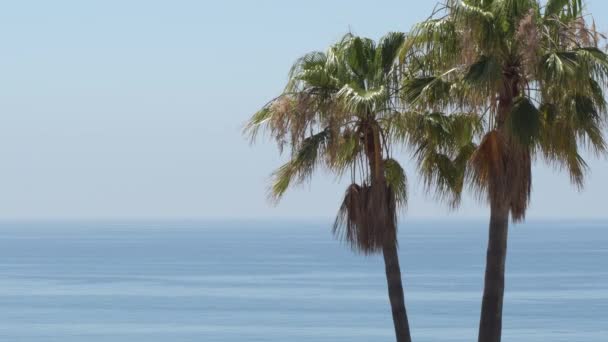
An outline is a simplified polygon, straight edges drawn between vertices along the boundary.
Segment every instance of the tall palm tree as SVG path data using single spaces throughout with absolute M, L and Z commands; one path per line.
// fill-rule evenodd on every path
M 531 165 L 536 155 L 558 168 L 567 170 L 574 185 L 582 187 L 586 165 L 578 150 L 583 146 L 599 153 L 607 151 L 602 132 L 605 123 L 606 105 L 603 93 L 608 81 L 608 56 L 597 47 L 603 37 L 586 21 L 581 0 L 515 0 L 448 0 L 436 8 L 429 19 L 417 25 L 404 46 L 401 58 L 408 63 L 411 75 L 404 83 L 402 95 L 405 100 L 423 110 L 472 113 L 483 120 L 483 135 L 459 158 L 445 159 L 440 169 L 436 165 L 426 169 L 428 183 L 449 184 L 450 179 L 468 179 L 475 190 L 489 202 L 491 212 L 484 287 L 478 340 L 482 342 L 498 342 L 501 338 L 506 253 L 509 215 L 514 222 L 524 221 L 532 187 Z M 432 157 L 432 150 L 420 152 L 419 161 Z
M 398 210 L 407 204 L 407 181 L 403 168 L 391 156 L 393 142 L 390 127 L 391 118 L 399 107 L 398 92 L 399 70 L 395 63 L 397 54 L 405 39 L 403 33 L 389 33 L 376 43 L 372 40 L 348 34 L 325 52 L 312 52 L 299 59 L 292 67 L 287 86 L 281 95 L 269 102 L 249 120 L 245 130 L 254 140 L 261 128 L 270 134 L 282 151 L 286 146 L 290 151 L 290 160 L 274 172 L 270 193 L 271 199 L 278 200 L 290 185 L 308 181 L 315 169 L 322 168 L 337 174 L 350 176 L 352 184 L 348 187 L 333 227 L 334 234 L 348 242 L 353 249 L 364 254 L 383 253 L 388 290 L 397 342 L 410 342 L 411 338 L 405 305 L 397 248 L 397 222 Z

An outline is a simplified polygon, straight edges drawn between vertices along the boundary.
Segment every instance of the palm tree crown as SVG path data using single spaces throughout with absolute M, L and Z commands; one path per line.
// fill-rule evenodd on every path
M 334 228 L 336 233 L 350 242 L 356 250 L 366 253 L 379 252 L 386 239 L 396 241 L 395 217 L 397 208 L 405 206 L 407 199 L 407 187 L 405 174 L 398 162 L 391 158 L 389 123 L 399 105 L 396 90 L 399 74 L 395 66 L 396 56 L 405 39 L 403 33 L 389 33 L 376 44 L 373 40 L 348 34 L 325 52 L 312 52 L 299 59 L 292 68 L 287 86 L 282 94 L 268 103 L 252 117 L 245 130 L 254 139 L 260 128 L 265 128 L 281 149 L 287 146 L 290 150 L 291 159 L 274 173 L 270 194 L 273 199 L 279 199 L 291 184 L 309 180 L 314 170 L 320 167 L 340 175 L 350 175 L 353 183 L 348 189 Z
M 581 144 L 597 152 L 605 152 L 606 146 L 602 133 L 606 109 L 603 92 L 608 80 L 608 57 L 597 47 L 602 36 L 583 19 L 581 1 L 551 0 L 544 7 L 536 0 L 477 0 L 461 1 L 449 0 L 436 10 L 433 16 L 415 27 L 412 37 L 405 43 L 401 59 L 408 61 L 413 75 L 405 82 L 402 94 L 406 100 L 422 108 L 431 108 L 439 111 L 476 113 L 485 122 L 485 133 L 470 161 L 470 178 L 476 189 L 492 198 L 509 202 L 511 215 L 516 220 L 524 219 L 531 188 L 531 160 L 536 152 L 553 165 L 567 170 L 573 183 L 581 187 L 586 166 L 579 152 Z

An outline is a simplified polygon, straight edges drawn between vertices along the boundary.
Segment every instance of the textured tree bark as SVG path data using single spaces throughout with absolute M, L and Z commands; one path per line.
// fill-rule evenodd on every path
M 501 203 L 491 205 L 491 216 L 489 228 L 489 237 L 487 253 L 485 277 L 479 329 L 478 342 L 500 342 L 502 329 L 502 314 L 505 283 L 505 265 L 507 250 L 508 229 L 509 217 L 509 208 L 507 204 Z
M 388 290 L 397 342 L 411 342 L 411 338 L 409 325 L 405 306 L 402 282 L 398 256 L 396 244 L 391 244 L 384 247 L 383 251 Z

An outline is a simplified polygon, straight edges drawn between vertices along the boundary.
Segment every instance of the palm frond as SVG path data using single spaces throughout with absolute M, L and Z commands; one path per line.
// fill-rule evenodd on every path
M 560 16 L 579 17 L 583 8 L 582 0 L 547 0 L 545 7 L 545 13 L 544 11 L 546 17 L 553 16 Z
M 539 137 L 541 125 L 541 116 L 540 112 L 532 102 L 526 97 L 520 97 L 515 100 L 510 114 L 508 117 L 507 127 L 510 131 L 511 135 L 515 137 L 519 143 L 524 146 L 529 147 L 533 145 Z
M 473 4 L 469 1 L 461 0 L 455 7 L 455 15 L 464 17 L 470 20 L 489 21 L 494 19 L 494 15 L 492 12 L 485 9 L 477 6 Z
M 273 181 L 269 193 L 270 198 L 277 201 L 281 198 L 292 182 L 301 183 L 309 179 L 312 175 L 319 162 L 319 156 L 323 154 L 326 147 L 329 143 L 331 136 L 330 130 L 326 129 L 305 139 L 297 151 L 295 152 L 290 160 L 273 173 Z
M 286 92 L 292 92 L 296 90 L 297 85 L 300 80 L 301 74 L 310 70 L 316 70 L 314 69 L 324 68 L 327 62 L 327 57 L 325 53 L 317 51 L 313 51 L 304 55 L 296 60 L 296 61 L 292 66 L 289 72 L 289 81 L 286 86 L 285 89 Z
M 408 196 L 408 187 L 407 178 L 404 170 L 401 166 L 396 160 L 392 159 L 385 159 L 384 162 L 385 176 L 387 184 L 389 188 L 394 196 L 395 201 L 398 207 L 404 208 L 407 206 Z
M 388 100 L 388 94 L 383 85 L 376 89 L 363 89 L 354 84 L 345 84 L 337 94 L 337 97 L 341 102 L 346 110 L 355 113 L 365 113 L 370 112 L 382 105 Z
M 255 113 L 252 117 L 246 124 L 243 130 L 243 134 L 249 137 L 251 142 L 254 142 L 260 130 L 271 117 L 272 116 L 272 112 L 269 106 L 265 106 L 265 107 Z
M 507 187 L 505 178 L 507 154 L 506 141 L 498 131 L 494 130 L 489 132 L 484 136 L 476 150 L 472 155 L 470 160 L 471 168 L 470 178 L 472 186 L 479 196 L 486 195 L 491 202 L 495 203 L 507 200 L 503 190 Z
M 370 75 L 370 70 L 373 70 L 373 65 L 375 58 L 376 50 L 375 43 L 371 39 L 354 36 L 343 42 L 343 50 L 342 52 L 347 65 L 350 69 L 358 78 L 363 79 Z
M 448 73 L 441 75 L 431 77 L 409 78 L 405 79 L 401 91 L 402 97 L 405 102 L 415 105 L 429 106 L 435 108 L 445 106 L 446 101 L 449 101 L 451 89 L 453 84 L 450 82 L 445 80 L 444 77 L 455 70 L 450 70 Z
M 369 185 L 359 185 L 355 183 L 349 186 L 346 191 L 332 230 L 335 236 L 349 244 L 354 251 L 369 254 L 380 252 L 387 242 L 396 244 L 395 202 L 389 203 L 383 202 L 387 205 L 382 212 L 377 211 L 378 207 L 377 198 L 377 193 L 387 197 L 390 193 L 385 189 L 375 188 Z
M 384 73 L 388 73 L 394 64 L 396 63 L 398 54 L 401 47 L 402 47 L 405 40 L 405 34 L 401 32 L 390 32 L 381 38 L 376 49 L 376 62 L 379 66 L 379 72 L 380 70 Z
M 462 53 L 462 41 L 457 27 L 455 21 L 448 16 L 440 18 L 432 18 L 417 24 L 413 28 L 406 38 L 399 53 L 399 59 L 401 63 L 407 63 L 409 68 L 414 71 L 419 70 L 431 70 L 435 72 L 455 63 Z
M 496 89 L 497 84 L 502 80 L 502 70 L 497 60 L 492 56 L 487 56 L 483 55 L 476 61 L 470 65 L 464 77 L 464 81 L 474 87 L 480 87 L 492 89 Z
M 558 83 L 563 84 L 563 81 L 569 78 L 571 79 L 577 75 L 577 68 L 579 65 L 576 57 L 576 53 L 572 52 L 551 52 L 541 58 L 540 73 L 545 79 L 547 83 Z

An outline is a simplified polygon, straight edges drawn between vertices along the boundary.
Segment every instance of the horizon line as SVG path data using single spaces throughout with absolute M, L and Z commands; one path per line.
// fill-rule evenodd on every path
M 74 217 L 51 217 L 47 218 L 0 218 L 0 224 L 41 223 L 112 223 L 116 224 L 125 223 L 176 223 L 233 222 L 237 223 L 244 222 L 258 223 L 277 222 L 300 222 L 319 223 L 328 221 L 332 222 L 336 219 L 333 217 L 240 217 L 143 217 L 84 217 L 80 218 Z M 457 221 L 462 222 L 481 221 L 485 221 L 489 220 L 489 215 L 487 216 L 464 216 L 460 217 L 446 216 L 431 216 L 399 217 L 399 223 L 405 223 L 409 221 L 420 222 L 434 222 Z M 608 221 L 608 216 L 604 217 L 578 217 L 574 216 L 568 217 L 545 216 L 547 217 L 531 217 L 518 224 L 534 222 L 577 221 L 589 222 Z

